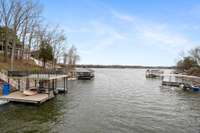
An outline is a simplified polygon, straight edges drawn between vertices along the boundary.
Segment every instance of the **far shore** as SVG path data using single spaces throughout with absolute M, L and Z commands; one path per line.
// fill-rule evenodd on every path
M 143 69 L 174 69 L 177 67 L 173 66 L 137 66 L 123 65 L 76 65 L 76 67 L 81 68 L 128 68 Z

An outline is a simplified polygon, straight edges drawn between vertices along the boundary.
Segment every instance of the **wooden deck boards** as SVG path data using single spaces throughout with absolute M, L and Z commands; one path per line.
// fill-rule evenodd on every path
M 54 97 L 54 95 L 42 94 L 38 94 L 31 96 L 26 96 L 19 91 L 15 91 L 17 92 L 14 92 L 6 96 L 1 96 L 0 99 L 5 100 L 17 102 L 32 103 L 42 103 Z

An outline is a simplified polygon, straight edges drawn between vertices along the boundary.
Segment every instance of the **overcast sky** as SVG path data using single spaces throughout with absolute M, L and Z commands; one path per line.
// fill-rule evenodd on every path
M 65 31 L 68 38 L 68 46 L 72 44 L 76 46 L 81 57 L 80 64 L 111 64 L 134 65 L 160 65 L 165 66 L 174 65 L 181 53 L 197 46 L 200 46 L 200 0 L 41 0 L 41 2 L 44 6 L 44 16 L 46 20 L 52 24 L 59 24 Z

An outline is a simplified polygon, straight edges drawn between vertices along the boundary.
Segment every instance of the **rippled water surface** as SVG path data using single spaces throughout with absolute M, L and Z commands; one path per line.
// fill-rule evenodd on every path
M 200 93 L 192 93 L 175 90 L 167 88 L 160 88 L 160 80 L 146 80 L 144 75 L 146 70 L 132 69 L 96 69 L 96 78 L 92 81 L 69 81 L 69 93 L 65 95 L 58 95 L 57 97 L 50 101 L 38 106 L 10 103 L 0 107 L 0 133 L 7 133 L 24 132 L 31 133 L 38 132 L 45 133 L 49 132 L 56 133 L 109 133 L 160 133 L 200 133 Z

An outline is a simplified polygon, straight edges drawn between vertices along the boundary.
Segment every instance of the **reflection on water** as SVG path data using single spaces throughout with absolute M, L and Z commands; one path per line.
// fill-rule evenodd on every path
M 200 93 L 192 93 L 175 90 L 168 88 L 160 88 L 160 80 L 145 80 L 145 70 L 129 69 L 96 69 L 95 80 L 91 81 L 69 81 L 69 93 L 65 95 L 58 95 L 55 99 L 38 106 L 19 104 L 10 104 L 0 107 L 0 133 L 31 132 L 39 132 L 43 133 L 50 132 L 67 133 L 65 132 L 74 133 L 97 133 L 95 132 L 104 133 L 127 133 L 133 132 L 136 133 L 142 133 L 146 132 L 151 133 L 169 132 L 170 133 L 174 132 L 179 133 L 200 133 Z

